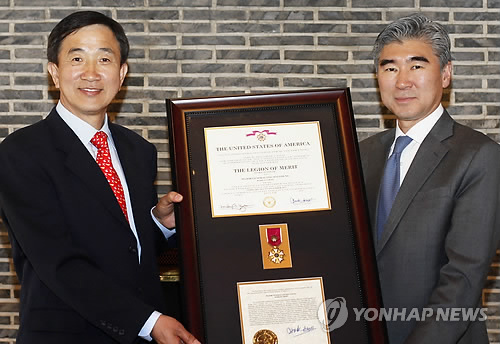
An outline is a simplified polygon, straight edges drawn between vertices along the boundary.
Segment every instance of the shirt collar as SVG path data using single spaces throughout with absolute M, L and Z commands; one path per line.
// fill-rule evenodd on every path
M 73 114 L 63 106 L 61 102 L 59 101 L 56 107 L 56 110 L 59 115 L 85 145 L 89 144 L 90 141 L 97 132 L 95 128 L 80 118 Z M 104 119 L 104 123 L 100 131 L 104 131 L 108 136 L 108 140 L 112 139 L 111 138 L 111 133 L 109 127 L 107 113 Z
M 438 104 L 440 105 L 430 114 L 410 128 L 406 134 L 402 132 L 398 125 L 396 125 L 396 129 L 395 140 L 400 136 L 405 135 L 409 136 L 412 140 L 417 142 L 420 145 L 439 119 L 444 111 L 442 104 Z

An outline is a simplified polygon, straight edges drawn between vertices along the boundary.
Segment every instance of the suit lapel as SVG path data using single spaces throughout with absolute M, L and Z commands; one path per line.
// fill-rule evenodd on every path
M 395 135 L 395 129 L 385 131 L 383 135 L 380 136 L 379 141 L 366 148 L 368 151 L 364 154 L 366 161 L 364 162 L 363 171 L 366 174 L 365 178 L 368 198 L 367 202 L 369 206 L 369 210 L 371 221 L 372 234 L 373 238 L 376 238 L 376 221 L 380 184 L 384 170 L 388 154 Z
M 443 141 L 453 135 L 453 121 L 446 110 L 422 143 L 412 163 L 397 195 L 381 237 L 376 246 L 376 254 L 379 254 L 386 244 L 398 225 L 407 209 L 418 192 L 446 154 L 449 148 Z
M 134 204 L 138 204 L 137 196 L 138 194 L 136 186 L 137 185 L 136 181 L 140 180 L 138 173 L 139 169 L 136 165 L 140 159 L 135 159 L 135 147 L 128 138 L 122 131 L 118 130 L 116 125 L 112 123 L 109 123 L 109 127 L 112 134 L 114 143 L 117 150 L 121 165 L 126 178 L 128 188 L 131 201 Z
M 75 134 L 58 115 L 54 108 L 46 119 L 46 122 L 52 135 L 52 138 L 56 147 L 65 154 L 65 166 L 86 185 L 97 201 L 101 202 L 102 206 L 107 209 L 110 213 L 125 225 L 129 226 L 126 219 L 123 214 L 114 194 L 100 168 Z
M 147 199 L 143 196 L 146 194 L 143 186 L 145 182 L 150 180 L 149 176 L 144 175 L 141 171 L 145 170 L 141 166 L 137 166 L 137 162 L 146 160 L 140 156 L 140 152 L 137 147 L 125 133 L 123 130 L 119 130 L 118 126 L 112 123 L 109 123 L 109 127 L 113 137 L 113 140 L 117 150 L 122 168 L 125 175 L 131 202 L 135 225 L 139 238 L 142 237 L 141 233 L 142 229 L 147 228 L 145 221 L 151 220 L 149 217 L 141 216 L 137 216 L 144 213 L 140 210 L 151 203 L 151 199 Z

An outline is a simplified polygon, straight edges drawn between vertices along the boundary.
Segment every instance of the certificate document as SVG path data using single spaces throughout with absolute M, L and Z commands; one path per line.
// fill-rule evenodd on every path
M 240 319 L 243 344 L 261 343 L 316 344 L 330 344 L 329 332 L 325 328 L 326 311 L 324 304 L 324 295 L 322 277 L 314 278 L 237 283 L 240 312 Z
M 207 161 L 211 202 L 212 217 L 251 215 L 327 210 L 331 209 L 319 121 L 309 122 L 279 123 L 260 125 L 214 127 L 204 128 Z

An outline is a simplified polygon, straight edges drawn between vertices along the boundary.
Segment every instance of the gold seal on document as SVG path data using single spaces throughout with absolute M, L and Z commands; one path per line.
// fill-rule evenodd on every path
M 265 207 L 270 208 L 274 207 L 276 205 L 276 201 L 273 197 L 269 196 L 268 196 L 264 198 L 263 203 Z
M 278 339 L 275 333 L 269 330 L 265 329 L 264 330 L 260 330 L 254 335 L 253 340 L 253 344 L 278 344 Z
M 265 132 L 262 132 L 257 134 L 257 139 L 260 141 L 265 141 L 267 138 L 267 136 Z

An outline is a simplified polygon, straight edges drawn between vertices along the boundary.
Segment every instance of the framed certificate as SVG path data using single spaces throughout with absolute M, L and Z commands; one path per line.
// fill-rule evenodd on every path
M 271 338 L 270 342 L 277 341 L 279 337 L 282 342 L 292 344 L 323 344 L 330 343 L 329 332 L 325 325 L 327 316 L 323 289 L 322 278 L 309 278 L 289 280 L 246 282 L 238 283 L 238 297 L 240 308 L 241 327 L 243 344 L 252 344 L 257 341 L 266 342 L 266 337 Z
M 382 321 L 368 321 L 356 315 L 357 309 L 381 307 L 379 290 L 365 198 L 349 89 L 326 89 L 293 92 L 190 99 L 167 100 L 167 109 L 174 189 L 183 194 L 184 200 L 176 209 L 176 217 L 181 267 L 183 321 L 187 328 L 204 343 L 242 343 L 246 344 L 307 343 L 386 343 L 385 327 Z
M 231 216 L 243 216 L 331 209 L 328 188 L 319 120 L 309 122 L 300 122 L 218 127 L 209 127 L 204 129 L 212 213 L 212 217 Z

